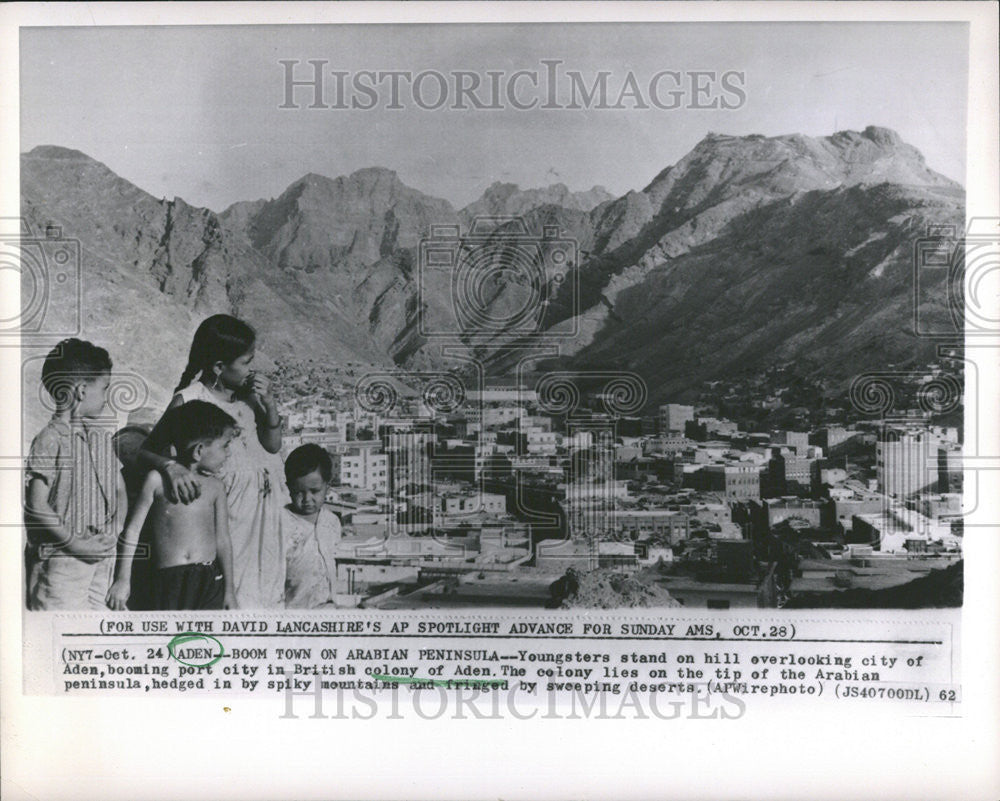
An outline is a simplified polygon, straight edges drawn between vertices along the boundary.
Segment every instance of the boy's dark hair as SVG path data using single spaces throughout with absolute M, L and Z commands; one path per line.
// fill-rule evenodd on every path
M 169 411 L 168 416 L 170 441 L 179 456 L 183 457 L 188 456 L 196 444 L 211 442 L 221 437 L 229 430 L 239 428 L 234 418 L 214 404 L 199 400 L 191 400 Z
M 329 483 L 332 479 L 333 465 L 330 455 L 324 448 L 314 443 L 307 443 L 293 450 L 286 459 L 285 466 L 286 481 L 291 482 L 318 469 L 325 482 Z
M 41 383 L 58 405 L 69 401 L 68 390 L 75 381 L 92 379 L 104 373 L 110 373 L 112 364 L 108 351 L 90 342 L 71 337 L 60 342 L 49 352 L 44 361 L 41 374 Z

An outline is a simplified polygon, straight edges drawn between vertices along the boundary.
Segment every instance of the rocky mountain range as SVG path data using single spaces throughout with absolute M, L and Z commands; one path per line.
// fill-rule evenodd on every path
M 682 393 L 695 380 L 759 369 L 770 361 L 794 361 L 832 377 L 849 377 L 863 370 L 929 358 L 935 346 L 914 336 L 914 244 L 934 224 L 964 225 L 964 191 L 957 183 L 928 169 L 921 154 L 889 130 L 870 127 L 861 133 L 843 132 L 819 140 L 797 135 L 772 138 L 707 136 L 688 156 L 656 177 L 641 193 L 632 193 L 592 211 L 594 255 L 580 266 L 579 335 L 563 349 L 573 366 L 623 366 L 638 372 L 665 397 Z M 931 307 L 946 303 L 943 282 L 928 295 Z M 553 319 L 571 316 L 570 304 L 564 300 Z
M 541 206 L 553 206 L 587 213 L 604 202 L 614 200 L 614 196 L 603 187 L 595 186 L 588 191 L 572 192 L 564 184 L 559 183 L 540 189 L 521 190 L 516 184 L 495 182 L 484 193 L 482 197 L 461 210 L 459 214 L 463 223 L 469 227 L 477 217 L 505 217 L 522 216 Z
M 38 147 L 21 157 L 22 214 L 35 232 L 54 226 L 81 242 L 84 334 L 110 348 L 118 364 L 148 377 L 156 405 L 164 402 L 182 368 L 196 322 L 212 312 L 229 311 L 250 320 L 262 334 L 262 359 L 378 364 L 425 370 L 445 363 L 435 331 L 461 336 L 495 374 L 507 371 L 542 332 L 561 354 L 544 365 L 572 369 L 629 369 L 646 378 L 651 402 L 680 397 L 702 380 L 792 360 L 832 378 L 847 378 L 864 369 L 925 359 L 934 345 L 913 336 L 913 244 L 929 224 L 964 224 L 964 190 L 927 167 L 921 154 L 887 129 L 871 128 L 822 138 L 707 135 L 688 155 L 656 176 L 644 189 L 615 198 L 600 187 L 576 193 L 561 185 L 525 190 L 497 183 L 463 210 L 406 186 L 393 171 L 373 167 L 334 179 L 308 173 L 275 199 L 240 202 L 219 213 L 148 194 L 82 153 L 54 146 Z M 442 229 L 452 268 L 427 269 L 427 243 Z M 925 299 L 932 311 L 944 313 L 946 288 L 940 272 Z M 496 218 L 469 237 L 476 217 Z M 71 310 L 53 308 L 53 321 Z

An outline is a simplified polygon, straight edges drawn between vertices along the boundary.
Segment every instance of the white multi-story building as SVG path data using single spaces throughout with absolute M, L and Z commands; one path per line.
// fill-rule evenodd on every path
M 899 499 L 907 498 L 919 492 L 936 492 L 938 482 L 938 456 L 940 441 L 936 435 L 928 430 L 896 429 L 889 428 L 881 433 L 876 443 L 876 473 L 879 491 L 888 496 Z
M 959 430 L 955 427 L 934 426 L 930 429 L 933 434 L 937 436 L 942 443 L 953 443 L 957 444 L 959 441 Z
M 441 497 L 441 512 L 451 515 L 482 513 L 493 515 L 506 515 L 506 496 L 498 494 L 484 492 L 456 494 L 450 493 Z
M 522 428 L 522 433 L 525 437 L 526 452 L 529 454 L 546 455 L 555 455 L 557 451 L 557 436 L 555 432 L 545 430 L 535 427 L 530 427 L 526 429 Z
M 704 491 L 718 493 L 728 500 L 760 499 L 760 468 L 748 463 L 730 462 L 728 463 L 706 465 L 690 476 L 693 486 Z
M 474 480 L 478 481 L 481 477 L 485 468 L 489 464 L 492 457 L 496 452 L 497 447 L 495 443 L 487 442 L 479 442 L 474 445 Z
M 388 487 L 388 456 L 368 448 L 354 448 L 349 452 L 339 456 L 339 480 L 341 485 L 376 491 L 386 491 Z
M 292 412 L 287 416 L 287 426 L 292 429 L 325 429 L 337 427 L 337 416 L 317 406 L 311 406 L 303 410 Z
M 434 441 L 433 433 L 422 425 L 412 428 L 394 427 L 388 431 L 385 440 L 385 450 L 388 456 L 389 492 L 397 495 L 412 486 L 429 487 L 433 485 L 430 454 Z

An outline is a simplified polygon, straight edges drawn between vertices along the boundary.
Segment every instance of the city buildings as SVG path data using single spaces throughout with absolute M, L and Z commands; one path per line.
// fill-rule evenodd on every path
M 387 454 L 376 452 L 374 448 L 366 447 L 352 447 L 345 453 L 333 453 L 335 475 L 339 475 L 339 485 L 383 492 L 388 490 L 389 458 Z
M 712 609 L 790 604 L 799 592 L 809 595 L 895 584 L 962 556 L 961 431 L 923 416 L 895 422 L 845 420 L 843 408 L 833 405 L 813 417 L 823 422 L 807 431 L 808 409 L 792 409 L 775 426 L 752 426 L 732 408 L 735 403 L 760 415 L 781 407 L 789 387 L 752 379 L 736 393 L 718 381 L 711 404 L 662 404 L 656 417 L 611 418 L 599 398 L 582 397 L 571 415 L 546 414 L 532 391 L 511 381 L 471 393 L 453 411 L 432 414 L 419 395 L 405 392 L 399 406 L 384 415 L 358 409 L 327 406 L 320 396 L 298 398 L 283 409 L 287 422 L 282 455 L 303 442 L 317 442 L 331 453 L 336 468 L 327 506 L 341 516 L 346 538 L 337 571 L 346 603 L 397 608 L 496 603 L 538 606 L 545 602 L 548 587 L 569 569 L 611 571 L 660 588 L 686 607 Z
M 694 421 L 694 406 L 676 404 L 667 404 L 659 406 L 660 418 L 660 433 L 684 433 L 686 424 Z
M 904 499 L 920 492 L 935 492 L 938 488 L 938 470 L 940 438 L 930 430 L 922 429 L 887 427 L 881 431 L 876 444 L 876 472 L 879 492 L 893 498 Z
M 685 476 L 685 485 L 706 492 L 716 493 L 727 501 L 754 499 L 760 498 L 760 469 L 753 464 L 741 463 L 729 463 L 727 464 L 710 464 L 702 466 Z

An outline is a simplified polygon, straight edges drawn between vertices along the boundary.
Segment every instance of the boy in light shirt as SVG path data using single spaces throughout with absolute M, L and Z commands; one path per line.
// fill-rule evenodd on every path
M 340 522 L 337 516 L 323 505 L 332 476 L 333 466 L 331 456 L 319 445 L 312 443 L 300 446 L 290 453 L 285 463 L 286 482 L 292 502 L 283 509 L 282 528 L 286 546 L 286 569 L 285 602 L 286 608 L 310 609 L 334 605 L 336 593 L 336 553 L 342 534 Z
M 89 342 L 73 338 L 61 341 L 47 356 L 42 367 L 42 384 L 52 399 L 54 412 L 50 421 L 33 440 L 27 460 L 25 514 L 28 542 L 26 551 L 28 608 L 32 610 L 67 610 L 106 609 L 106 595 L 111 584 L 115 552 L 114 547 L 126 506 L 125 486 L 113 452 L 106 407 L 112 365 L 108 351 Z

